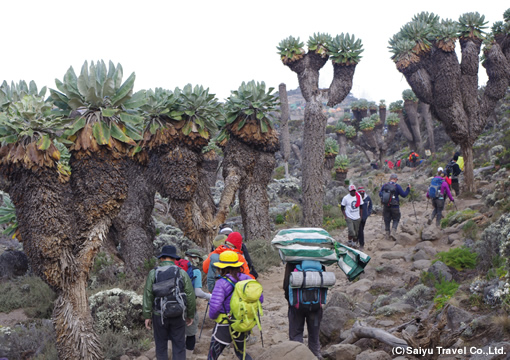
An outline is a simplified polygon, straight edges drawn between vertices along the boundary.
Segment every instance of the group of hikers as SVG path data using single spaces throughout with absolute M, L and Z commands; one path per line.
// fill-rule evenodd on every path
M 447 164 L 445 169 L 439 167 L 436 174 L 433 178 L 426 194 L 427 199 L 431 200 L 433 211 L 428 220 L 429 225 L 436 219 L 436 226 L 439 227 L 447 196 L 452 203 L 454 200 L 450 188 L 455 192 L 455 197 L 460 194 L 459 176 L 463 170 L 464 164 L 463 157 L 457 151 Z M 357 188 L 352 184 L 348 187 L 349 193 L 343 197 L 340 206 L 346 222 L 348 231 L 348 240 L 347 245 L 361 250 L 364 249 L 364 229 L 367 219 L 372 214 L 372 200 L 361 186 Z M 408 184 L 405 191 L 398 182 L 398 175 L 394 173 L 390 175 L 389 181 L 382 186 L 379 192 L 382 206 L 382 213 L 385 229 L 385 238 L 396 240 L 396 234 L 401 217 L 399 197 L 408 197 L 412 186 Z M 413 151 L 409 156 L 409 161 L 414 164 L 418 161 L 419 155 Z M 390 169 L 394 168 L 393 162 L 385 160 Z
M 255 280 L 258 276 L 240 233 L 224 226 L 214 240 L 211 253 L 205 257 L 198 248 L 186 251 L 184 260 L 178 255 L 176 247 L 172 245 L 164 245 L 159 256 L 159 265 L 150 271 L 146 280 L 143 297 L 143 313 L 146 329 L 153 329 L 157 360 L 168 359 L 168 340 L 172 341 L 172 359 L 177 360 L 190 359 L 195 348 L 199 319 L 196 309 L 196 297 L 208 301 L 206 312 L 216 323 L 212 333 L 207 359 L 217 359 L 229 344 L 233 344 L 234 352 L 239 359 L 252 359 L 246 352 L 246 342 L 253 327 L 260 324 L 262 309 L 260 305 L 263 301 L 262 286 Z M 322 316 L 322 307 L 295 306 L 289 298 L 289 284 L 290 274 L 296 270 L 296 265 L 287 264 L 284 282 L 285 296 L 289 304 L 289 340 L 303 342 L 304 325 L 306 321 L 308 332 L 308 346 L 316 356 L 320 357 L 319 329 Z M 202 290 L 202 273 L 206 275 L 207 293 Z M 251 322 L 248 331 L 244 328 Z

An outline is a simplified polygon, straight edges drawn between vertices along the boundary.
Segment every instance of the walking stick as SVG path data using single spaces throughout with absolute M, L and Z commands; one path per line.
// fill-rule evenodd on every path
M 201 330 L 199 336 L 199 340 L 200 340 L 202 332 L 205 322 L 206 316 L 208 311 L 209 305 L 209 301 L 207 304 L 206 311 L 205 311 L 202 325 Z

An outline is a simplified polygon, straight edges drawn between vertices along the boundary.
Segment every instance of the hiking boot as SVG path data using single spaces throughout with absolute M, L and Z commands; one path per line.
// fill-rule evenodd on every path
M 390 238 L 395 241 L 397 240 L 397 231 L 398 230 L 394 229 L 393 230 L 391 233 Z
M 390 240 L 390 231 L 386 231 L 385 236 L 385 240 Z
M 347 244 L 345 244 L 349 247 L 352 247 L 354 244 L 352 240 L 348 240 Z
M 431 225 L 432 224 L 432 220 L 430 217 L 427 221 L 427 225 Z

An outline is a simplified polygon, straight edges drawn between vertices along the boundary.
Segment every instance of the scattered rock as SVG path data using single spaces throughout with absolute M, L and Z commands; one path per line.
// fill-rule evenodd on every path
M 330 347 L 324 352 L 322 354 L 323 358 L 332 359 L 337 360 L 335 359 L 350 360 L 355 360 L 357 356 L 361 351 L 359 347 L 352 344 L 335 344 Z
M 366 350 L 358 355 L 355 360 L 391 360 L 391 356 L 385 352 L 383 351 L 378 351 Z
M 437 281 L 440 281 L 440 277 L 441 278 L 446 281 L 451 281 L 453 277 L 449 268 L 449 267 L 442 262 L 441 261 L 437 261 L 429 267 L 428 272 L 432 273 L 435 277 Z
M 355 313 L 349 310 L 344 309 L 337 307 L 327 307 L 324 311 L 320 329 L 321 344 L 322 343 L 338 342 L 340 339 L 340 335 L 343 330 L 345 330 L 344 327 L 348 322 L 351 326 L 353 321 L 356 317 Z
M 317 358 L 308 348 L 308 347 L 301 343 L 293 341 L 286 341 L 272 346 L 266 350 L 258 356 L 254 357 L 255 360 L 271 360 L 275 359 L 282 360 L 317 360 Z
M 423 260 L 420 260 L 414 261 L 411 267 L 412 270 L 424 270 L 430 267 L 431 263 L 431 260 L 421 259 Z
M 421 239 L 424 241 L 432 241 L 436 240 L 440 238 L 441 230 L 434 225 L 431 225 L 423 229 Z
M 4 252 L 0 255 L 0 278 L 6 277 L 7 278 L 11 278 L 24 275 L 28 270 L 28 259 L 24 252 L 20 251 L 13 250 L 9 250 Z

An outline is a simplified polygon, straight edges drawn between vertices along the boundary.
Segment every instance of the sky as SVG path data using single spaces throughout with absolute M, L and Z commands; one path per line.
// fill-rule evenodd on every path
M 401 98 L 402 91 L 410 88 L 405 79 L 397 70 L 387 47 L 389 39 L 416 14 L 423 11 L 433 12 L 443 18 L 458 19 L 461 14 L 476 11 L 483 15 L 490 26 L 496 21 L 503 20 L 503 12 L 510 7 L 506 1 L 443 0 L 405 1 L 398 0 L 332 1 L 273 0 L 243 1 L 219 0 L 215 1 L 133 0 L 43 1 L 4 1 L 0 18 L 3 30 L 2 53 L 0 57 L 0 82 L 35 81 L 38 87 L 56 88 L 55 78 L 61 80 L 71 65 L 78 75 L 84 62 L 103 60 L 122 64 L 125 79 L 134 71 L 136 75 L 135 90 L 160 87 L 172 90 L 176 87 L 183 88 L 186 84 L 203 85 L 222 102 L 245 81 L 262 81 L 278 90 L 279 83 L 285 83 L 288 90 L 296 89 L 298 85 L 297 75 L 281 63 L 276 47 L 280 41 L 292 35 L 305 43 L 316 32 L 328 33 L 333 36 L 343 33 L 349 33 L 362 40 L 364 50 L 361 61 L 356 68 L 351 92 L 356 97 L 378 102 L 383 98 L 388 104 Z M 320 88 L 328 88 L 332 79 L 332 65 L 328 62 L 320 72 Z M 488 79 L 482 66 L 478 85 L 484 85 Z

